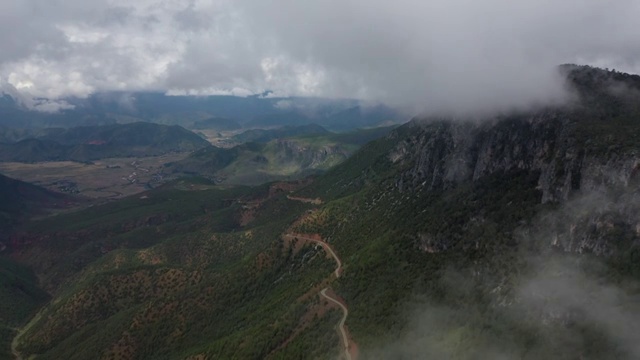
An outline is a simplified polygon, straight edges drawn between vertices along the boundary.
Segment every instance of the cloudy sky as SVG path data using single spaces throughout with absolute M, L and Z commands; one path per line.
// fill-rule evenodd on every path
M 174 94 L 229 94 L 244 95 L 271 90 L 283 95 L 349 97 L 423 108 L 480 108 L 484 106 L 516 106 L 560 97 L 560 85 L 552 70 L 556 64 L 577 62 L 636 72 L 640 69 L 640 27 L 636 25 L 640 10 L 640 0 L 618 0 L 611 2 L 596 0 L 393 0 L 57 0 L 0 0 L 0 83 L 6 89 L 12 86 L 26 96 L 54 98 L 72 95 L 85 96 L 97 91 L 124 90 L 159 90 Z

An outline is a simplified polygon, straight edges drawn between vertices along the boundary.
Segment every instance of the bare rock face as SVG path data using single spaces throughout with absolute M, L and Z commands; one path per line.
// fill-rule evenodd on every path
M 349 157 L 351 153 L 340 145 L 329 144 L 316 147 L 303 145 L 294 140 L 286 139 L 278 139 L 275 143 L 277 151 L 280 157 L 287 161 L 294 161 L 306 169 L 316 169 L 328 167 L 327 162 L 331 161 L 332 157 L 338 158 L 342 161 Z
M 539 173 L 538 187 L 542 193 L 542 202 L 564 202 L 576 191 L 581 190 L 605 192 L 612 187 L 627 186 L 640 169 L 640 160 L 635 152 L 620 154 L 602 154 L 592 152 L 574 133 L 575 124 L 570 116 L 559 113 L 541 113 L 530 117 L 499 120 L 480 123 L 432 121 L 424 122 L 414 121 L 412 134 L 387 156 L 393 163 L 405 168 L 396 184 L 400 191 L 413 189 L 418 186 L 426 186 L 430 189 L 448 188 L 469 180 L 474 181 L 495 173 L 504 173 L 517 170 L 525 170 Z
M 640 158 L 635 147 L 606 151 L 590 147 L 591 139 L 577 132 L 581 119 L 574 113 L 557 111 L 474 123 L 469 122 L 433 120 L 429 121 L 413 121 L 406 132 L 407 136 L 388 155 L 388 159 L 401 171 L 394 185 L 401 192 L 411 192 L 419 190 L 446 190 L 464 182 L 473 182 L 491 175 L 520 171 L 526 171 L 538 177 L 537 187 L 541 194 L 541 202 L 554 204 L 560 209 L 534 223 L 535 236 L 548 245 L 564 251 L 579 253 L 588 252 L 604 256 L 612 255 L 624 243 L 626 247 L 640 244 L 640 198 L 639 183 Z M 421 234 L 418 241 L 422 251 L 444 251 L 443 244 L 428 235 Z

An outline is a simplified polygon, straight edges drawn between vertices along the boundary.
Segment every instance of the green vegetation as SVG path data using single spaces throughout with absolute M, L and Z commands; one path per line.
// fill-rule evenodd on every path
M 205 355 L 219 357 L 263 358 L 275 351 L 298 328 L 300 319 L 317 301 L 315 297 L 304 300 L 298 299 L 330 274 L 335 264 L 320 250 L 310 245 L 295 253 L 281 241 L 281 234 L 309 205 L 286 199 L 285 194 L 269 197 L 269 186 L 254 188 L 236 187 L 220 188 L 200 178 L 175 182 L 138 196 L 69 214 L 63 214 L 31 223 L 17 241 L 23 259 L 40 274 L 42 283 L 53 295 L 53 299 L 19 339 L 19 350 L 24 354 L 38 354 L 41 359 L 85 359 L 100 354 L 105 357 L 132 356 L 158 359 Z M 339 341 L 335 332 L 319 332 L 313 323 L 303 334 L 313 333 L 317 345 L 307 344 L 307 349 L 323 355 L 327 348 L 336 349 Z M 246 226 L 239 223 L 252 204 L 258 204 L 258 210 Z M 322 328 L 330 325 L 323 319 Z
M 292 193 L 294 198 L 323 199 L 319 206 L 286 197 L 297 184 L 267 184 L 256 187 L 222 186 L 204 178 L 185 178 L 134 197 L 24 224 L 12 237 L 11 255 L 23 265 L 3 264 L 4 287 L 23 291 L 6 291 L 8 308 L 20 316 L 0 328 L 6 334 L 46 298 L 35 284 L 33 270 L 52 297 L 17 340 L 19 352 L 43 359 L 128 358 L 172 359 L 177 358 L 334 358 L 342 350 L 334 327 L 341 313 L 329 309 L 317 295 L 336 266 L 318 246 L 289 243 L 281 237 L 288 232 L 318 234 L 333 246 L 343 262 L 344 273 L 330 285 L 349 305 L 348 327 L 359 346 L 362 358 L 523 358 L 636 358 L 635 344 L 640 276 L 635 168 L 607 168 L 617 154 L 634 157 L 639 145 L 633 141 L 640 122 L 628 103 L 589 93 L 597 86 L 576 82 L 586 104 L 582 109 L 554 109 L 530 117 L 520 114 L 465 128 L 442 120 L 404 125 L 383 137 L 375 128 L 355 134 L 304 135 L 262 143 L 247 143 L 230 150 L 208 148 L 195 153 L 187 162 L 168 166 L 181 173 L 204 164 L 238 182 L 261 171 L 283 171 L 288 163 L 301 164 L 321 164 L 316 157 L 295 156 L 338 145 L 356 153 Z M 599 174 L 592 182 L 607 184 L 606 170 L 629 174 L 630 187 L 601 189 L 611 200 L 581 204 L 581 166 L 596 161 Z M 580 68 L 572 75 L 607 79 L 618 76 Z M 568 195 L 543 202 L 544 191 L 566 190 Z M 361 146 L 359 141 L 369 135 L 378 139 Z M 340 161 L 322 159 L 330 166 Z
M 329 360 L 338 358 L 341 354 L 338 348 L 334 345 L 341 342 L 335 329 L 335 324 L 339 322 L 341 316 L 339 311 L 334 311 L 324 317 L 312 319 L 313 323 L 283 348 L 270 355 L 268 359 L 325 359 Z M 310 344 L 315 345 L 310 348 Z
M 317 225 L 307 224 L 299 230 L 306 232 L 320 232 L 325 238 L 330 239 L 346 264 L 344 276 L 337 291 L 343 295 L 352 309 L 348 324 L 361 345 L 371 347 L 388 334 L 401 334 L 403 329 L 402 307 L 406 300 L 418 295 L 431 297 L 434 302 L 470 304 L 478 300 L 473 293 L 465 299 L 448 292 L 440 282 L 442 274 L 453 264 L 462 269 L 473 265 L 484 268 L 497 280 L 513 272 L 521 263 L 513 261 L 516 254 L 511 235 L 522 219 L 531 218 L 541 199 L 535 189 L 535 177 L 523 174 L 497 176 L 478 183 L 465 185 L 446 193 L 422 191 L 406 194 L 385 190 L 367 190 L 330 202 L 318 217 L 321 221 Z M 490 289 L 492 284 L 488 282 L 482 285 Z

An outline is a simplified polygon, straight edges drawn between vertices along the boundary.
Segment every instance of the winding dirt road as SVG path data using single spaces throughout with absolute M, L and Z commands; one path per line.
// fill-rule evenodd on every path
M 322 289 L 320 293 L 326 299 L 336 304 L 341 308 L 343 315 L 339 323 L 338 328 L 341 335 L 344 348 L 344 352 L 346 360 L 352 360 L 351 349 L 348 333 L 345 328 L 345 323 L 348 316 L 348 309 L 342 302 L 337 299 L 332 297 L 326 293 L 329 288 L 327 287 Z M 324 241 L 301 235 L 297 234 L 287 234 L 285 237 L 310 241 L 321 245 L 325 251 L 333 257 L 336 262 L 337 266 L 334 272 L 336 278 L 339 278 L 342 272 L 342 262 L 330 245 Z
M 13 330 L 16 330 L 18 332 L 14 338 L 11 344 L 11 350 L 13 357 L 14 355 L 15 360 L 22 360 L 22 356 L 21 355 L 18 351 L 17 349 L 18 341 L 18 337 L 20 333 L 20 330 L 16 329 Z
M 327 289 L 329 288 L 325 288 L 321 291 L 321 295 L 330 301 L 338 305 L 343 311 L 343 315 L 340 321 L 339 325 L 339 329 L 342 336 L 342 340 L 344 345 L 344 350 L 345 356 L 347 360 L 352 360 L 349 344 L 349 340 L 344 326 L 348 315 L 348 311 L 347 307 L 337 300 L 326 294 Z

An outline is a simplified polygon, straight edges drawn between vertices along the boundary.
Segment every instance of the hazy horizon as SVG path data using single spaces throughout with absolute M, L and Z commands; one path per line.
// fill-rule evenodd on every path
M 422 2 L 410 0 L 392 2 L 352 0 L 309 3 L 281 0 L 269 2 L 244 0 L 234 2 L 225 0 L 146 0 L 133 3 L 117 0 L 51 2 L 9 0 L 0 4 L 0 29 L 5 36 L 0 38 L 0 88 L 26 98 L 58 99 L 67 96 L 85 97 L 92 93 L 110 91 L 160 91 L 168 94 L 205 95 L 218 94 L 244 96 L 272 91 L 275 96 L 306 96 L 356 99 L 387 104 L 413 111 L 482 112 L 561 102 L 566 95 L 555 69 L 558 64 L 576 63 L 636 72 L 640 69 L 640 32 L 635 25 L 640 1 L 630 0 L 607 4 L 592 0 L 558 2 L 544 1 L 509 2 L 494 0 L 482 4 L 468 0 Z M 65 108 L 64 103 L 51 102 L 44 109 Z

